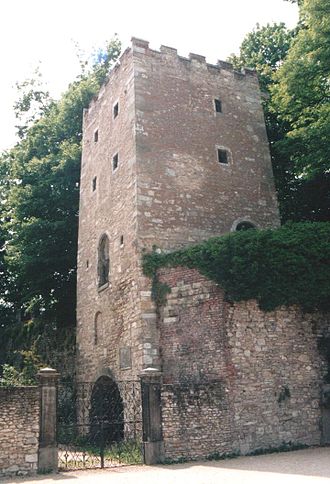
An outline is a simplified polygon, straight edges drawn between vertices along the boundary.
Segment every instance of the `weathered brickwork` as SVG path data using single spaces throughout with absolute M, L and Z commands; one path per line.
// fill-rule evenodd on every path
M 39 413 L 40 409 L 39 400 L 39 389 L 36 387 L 18 387 L 16 388 L 0 388 L 0 477 L 18 475 L 34 474 L 37 470 L 38 456 L 39 426 Z
M 156 309 L 152 301 L 150 280 L 141 275 L 141 253 L 155 244 L 164 249 L 172 249 L 230 231 L 242 220 L 249 221 L 259 227 L 275 227 L 279 222 L 277 206 L 257 78 L 253 72 L 235 73 L 230 65 L 222 62 L 215 65 L 207 64 L 202 56 L 191 54 L 189 59 L 178 56 L 176 50 L 162 46 L 159 52 L 152 50 L 145 41 L 133 39 L 132 47 L 127 49 L 84 116 L 83 152 L 82 161 L 78 259 L 77 341 L 78 345 L 77 372 L 79 381 L 95 381 L 101 374 L 110 374 L 119 380 L 135 378 L 143 368 L 160 366 L 159 337 Z M 104 234 L 109 238 L 110 272 L 109 283 L 98 288 L 98 244 Z M 228 164 L 219 163 L 217 148 L 227 149 Z M 220 99 L 222 112 L 216 112 L 214 100 Z
M 162 397 L 163 413 L 163 429 L 166 457 L 171 458 L 186 457 L 191 458 L 204 457 L 216 453 L 247 453 L 260 448 L 265 449 L 287 443 L 314 445 L 321 442 L 321 390 L 328 367 L 318 348 L 318 340 L 330 334 L 330 322 L 328 316 L 317 314 L 304 314 L 297 308 L 283 308 L 267 313 L 260 310 L 255 301 L 232 303 L 225 302 L 222 289 L 193 270 L 179 268 L 162 270 L 159 279 L 172 287 L 166 306 L 162 309 L 159 323 L 160 331 L 160 349 L 163 361 L 162 371 L 165 385 Z

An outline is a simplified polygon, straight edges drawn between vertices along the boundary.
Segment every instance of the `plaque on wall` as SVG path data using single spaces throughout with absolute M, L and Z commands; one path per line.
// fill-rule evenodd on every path
M 131 357 L 131 348 L 127 346 L 128 347 L 123 347 L 119 349 L 119 363 L 120 369 L 130 369 L 132 368 Z

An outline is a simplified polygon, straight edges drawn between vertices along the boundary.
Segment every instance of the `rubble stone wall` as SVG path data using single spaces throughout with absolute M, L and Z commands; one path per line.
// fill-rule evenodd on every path
M 160 281 L 172 287 L 161 313 L 160 324 L 160 350 L 163 360 L 163 373 L 164 385 L 162 395 L 163 429 L 166 457 L 176 459 L 180 457 L 192 458 L 205 457 L 215 454 L 247 453 L 260 449 L 276 448 L 284 445 L 314 445 L 321 443 L 321 390 L 327 370 L 327 365 L 318 347 L 318 339 L 330 332 L 329 318 L 320 314 L 304 314 L 298 307 L 284 308 L 269 312 L 261 311 L 255 301 L 228 303 L 221 288 L 194 270 L 182 268 L 160 270 Z
M 17 387 L 13 388 L 0 388 L 0 478 L 8 476 L 34 474 L 37 470 L 38 456 L 39 428 L 40 397 L 38 387 Z

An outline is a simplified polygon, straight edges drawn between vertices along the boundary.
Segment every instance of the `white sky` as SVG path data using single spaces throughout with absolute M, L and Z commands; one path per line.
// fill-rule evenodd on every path
M 186 55 L 190 52 L 205 55 L 208 62 L 214 62 L 218 59 L 225 60 L 227 56 L 233 52 L 237 53 L 244 36 L 254 28 L 257 22 L 262 25 L 274 22 L 285 22 L 290 29 L 296 24 L 298 17 L 297 6 L 283 0 L 129 0 L 122 2 L 118 0 L 3 0 L 0 4 L 0 44 L 1 48 L 0 103 L 0 151 L 13 145 L 15 141 L 15 119 L 12 107 L 16 97 L 15 83 L 30 77 L 40 61 L 42 74 L 52 95 L 57 98 L 78 73 L 79 69 L 75 44 L 78 43 L 81 49 L 88 52 L 100 47 L 117 32 L 125 48 L 133 36 L 149 40 L 151 48 L 158 49 L 163 44 L 177 48 L 180 55 Z

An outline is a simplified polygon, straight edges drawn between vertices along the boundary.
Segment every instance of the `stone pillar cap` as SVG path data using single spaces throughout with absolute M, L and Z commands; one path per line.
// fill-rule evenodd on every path
M 152 367 L 148 367 L 148 368 L 143 369 L 140 374 L 141 377 L 148 376 L 161 376 L 162 374 L 162 372 L 157 368 Z
M 49 368 L 41 368 L 37 374 L 37 376 L 40 378 L 38 379 L 50 380 L 48 381 L 56 380 L 58 379 L 60 375 L 55 369 Z
M 56 374 L 54 373 L 58 374 L 56 370 L 52 368 L 47 367 L 45 368 L 40 369 L 38 373 L 47 374 L 47 373 Z

